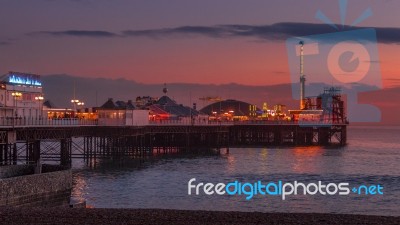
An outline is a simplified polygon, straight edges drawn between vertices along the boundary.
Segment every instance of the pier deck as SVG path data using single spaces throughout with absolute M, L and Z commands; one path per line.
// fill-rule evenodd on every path
M 254 122 L 191 124 L 154 124 L 146 126 L 101 126 L 90 124 L 78 125 L 58 125 L 16 126 L 12 127 L 6 126 L 0 128 L 0 164 L 15 164 L 19 162 L 34 163 L 40 159 L 45 160 L 55 160 L 64 165 L 70 164 L 72 158 L 83 158 L 88 160 L 100 158 L 131 157 L 142 157 L 149 154 L 158 153 L 189 151 L 201 149 L 216 149 L 242 147 L 316 146 L 342 146 L 346 144 L 347 124 L 310 124 L 306 125 L 287 122 L 274 122 L 264 123 Z

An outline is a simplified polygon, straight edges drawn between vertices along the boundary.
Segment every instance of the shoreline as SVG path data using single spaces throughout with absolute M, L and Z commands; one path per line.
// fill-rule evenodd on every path
M 140 224 L 144 225 L 171 224 L 181 225 L 188 224 L 192 225 L 225 224 L 233 224 L 237 225 L 242 224 L 250 225 L 255 224 L 308 224 L 306 225 L 339 224 L 343 225 L 380 224 L 391 225 L 400 224 L 400 217 L 359 215 L 339 214 L 296 213 L 271 213 L 249 212 L 200 211 L 159 209 L 116 209 L 94 208 L 76 209 L 78 208 L 54 208 L 0 208 L 0 221 L 5 224 L 97 224 Z

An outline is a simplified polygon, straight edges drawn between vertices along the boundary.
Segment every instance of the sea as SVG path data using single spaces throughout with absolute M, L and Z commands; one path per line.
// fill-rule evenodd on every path
M 78 200 L 85 200 L 88 207 L 101 208 L 159 208 L 164 209 L 263 212 L 317 213 L 352 214 L 400 216 L 400 126 L 348 126 L 348 145 L 340 148 L 308 147 L 256 148 L 230 148 L 228 154 L 224 148 L 217 152 L 198 154 L 182 154 L 176 153 L 154 156 L 141 160 L 100 160 L 93 166 L 88 166 L 83 160 L 74 160 L 73 165 L 73 187 L 72 196 Z M 259 193 L 250 199 L 245 198 L 250 195 L 241 194 L 207 195 L 200 186 L 199 195 L 195 195 L 195 188 L 188 194 L 188 183 L 193 178 L 197 179 L 192 185 L 200 183 L 227 184 L 235 182 L 240 183 L 258 183 L 265 184 L 270 182 L 275 184 L 296 182 L 307 184 L 313 183 L 330 184 L 347 183 L 349 188 L 359 188 L 360 193 L 351 191 L 346 195 L 313 193 L 312 188 L 305 194 L 299 189 L 297 195 L 287 195 L 284 201 L 281 195 L 264 195 Z M 381 193 L 377 192 L 377 187 L 381 187 Z M 331 186 L 331 194 L 336 189 Z

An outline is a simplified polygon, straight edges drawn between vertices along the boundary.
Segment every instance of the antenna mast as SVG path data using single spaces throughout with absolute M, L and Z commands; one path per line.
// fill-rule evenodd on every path
M 300 108 L 301 110 L 305 109 L 305 85 L 306 79 L 304 73 L 304 42 L 302 41 L 299 42 L 300 46 Z

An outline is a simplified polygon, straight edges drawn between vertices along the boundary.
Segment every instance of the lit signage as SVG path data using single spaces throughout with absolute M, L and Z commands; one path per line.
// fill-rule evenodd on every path
M 10 73 L 9 76 L 9 82 L 14 84 L 29 85 L 37 86 L 41 86 L 42 84 L 40 80 L 40 76 L 38 75 L 30 74 Z

